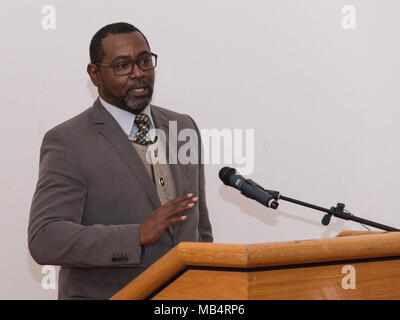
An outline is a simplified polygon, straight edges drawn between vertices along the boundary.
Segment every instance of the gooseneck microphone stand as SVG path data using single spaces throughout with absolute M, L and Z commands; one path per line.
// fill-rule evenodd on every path
M 313 209 L 324 212 L 326 213 L 322 220 L 322 225 L 329 225 L 332 215 L 345 220 L 349 220 L 357 222 L 377 228 L 382 230 L 389 231 L 400 231 L 400 229 L 398 229 L 388 226 L 372 221 L 355 216 L 348 212 L 344 212 L 345 205 L 342 203 L 338 203 L 336 207 L 332 207 L 328 209 L 308 203 L 287 197 L 280 194 L 280 192 L 272 190 L 263 189 L 267 192 L 273 196 L 276 201 L 280 200 L 284 200 L 290 202 Z

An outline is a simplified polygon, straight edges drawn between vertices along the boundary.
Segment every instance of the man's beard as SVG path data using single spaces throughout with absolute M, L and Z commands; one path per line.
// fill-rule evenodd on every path
M 148 93 L 146 95 L 138 97 L 132 98 L 129 94 L 129 89 L 127 92 L 124 98 L 125 107 L 131 112 L 137 114 L 144 110 L 146 106 L 150 104 L 152 97 L 153 92 L 153 88 L 149 86 L 147 86 Z
M 143 82 L 136 82 L 134 86 L 128 88 L 124 96 L 117 97 L 112 94 L 111 93 L 107 86 L 103 83 L 102 88 L 103 86 L 103 92 L 105 100 L 115 106 L 132 113 L 137 114 L 141 113 L 151 101 L 153 92 L 153 86 Z M 142 86 L 146 87 L 147 94 L 142 96 L 132 97 L 129 95 L 129 91 L 136 87 L 135 86 Z

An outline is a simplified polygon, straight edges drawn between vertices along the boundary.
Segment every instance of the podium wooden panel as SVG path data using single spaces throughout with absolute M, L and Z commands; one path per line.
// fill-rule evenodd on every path
M 335 238 L 256 244 L 227 244 L 182 242 L 165 255 L 113 296 L 112 300 L 129 299 L 163 299 L 167 300 L 184 299 L 219 300 L 274 299 L 400 299 L 400 232 L 357 232 L 344 231 Z

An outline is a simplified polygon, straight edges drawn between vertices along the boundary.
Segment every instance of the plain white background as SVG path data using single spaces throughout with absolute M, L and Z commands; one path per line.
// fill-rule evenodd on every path
M 1 2 L 0 37 L 2 123 L 0 127 L 1 162 L 0 177 L 2 226 L 0 236 L 2 259 L 0 266 L 0 299 L 56 299 L 58 290 L 42 290 L 42 268 L 33 261 L 27 249 L 27 227 L 30 205 L 37 180 L 40 145 L 45 131 L 90 107 L 97 95 L 86 72 L 89 55 L 88 48 L 92 35 L 105 24 L 121 21 L 132 23 L 144 32 L 150 43 L 151 49 L 159 55 L 153 104 L 190 114 L 201 128 L 255 129 L 255 147 L 253 172 L 250 177 L 266 188 L 278 190 L 284 195 L 329 208 L 342 201 L 353 214 L 399 228 L 399 125 L 399 64 L 400 48 L 398 39 L 400 3 L 396 1 L 320 1 L 316 0 L 302 1 L 289 0 L 271 1 L 198 1 L 171 0 L 165 1 L 56 1 L 5 0 Z M 281 201 L 279 210 L 274 211 L 241 196 L 238 191 L 224 186 L 217 177 L 223 163 L 206 166 L 207 200 L 216 243 L 255 243 L 332 237 L 343 230 L 365 230 L 360 224 L 334 219 L 328 227 L 321 226 L 322 213 Z M 45 5 L 53 5 L 56 10 L 56 30 L 43 30 L 41 9 Z M 350 4 L 356 9 L 356 28 L 347 30 L 342 27 L 342 7 Z

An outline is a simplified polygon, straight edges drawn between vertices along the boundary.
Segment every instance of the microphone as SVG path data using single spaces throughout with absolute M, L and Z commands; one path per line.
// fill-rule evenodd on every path
M 279 204 L 274 197 L 259 185 L 250 179 L 246 179 L 242 176 L 237 174 L 236 169 L 228 167 L 223 167 L 219 172 L 219 177 L 225 185 L 227 185 L 237 189 L 245 196 L 252 199 L 257 201 L 265 206 L 275 209 L 279 206 Z

